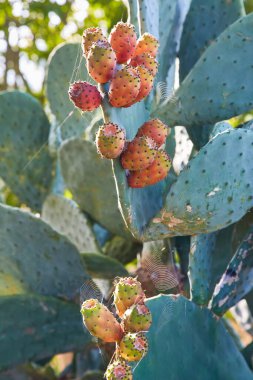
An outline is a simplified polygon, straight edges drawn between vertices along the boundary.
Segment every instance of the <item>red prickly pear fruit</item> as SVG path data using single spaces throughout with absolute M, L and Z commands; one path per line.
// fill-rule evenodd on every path
M 145 299 L 145 295 L 142 289 L 141 284 L 140 282 L 135 279 L 130 277 L 125 277 L 127 278 L 120 278 L 118 282 L 116 283 L 114 293 L 114 302 L 117 312 L 120 317 L 122 317 L 126 310 L 134 304 L 142 301 Z
M 140 88 L 141 84 L 137 69 L 127 66 L 122 69 L 118 71 L 112 79 L 110 85 L 108 94 L 111 105 L 115 107 L 124 107 L 128 106 L 133 103 L 138 95 Z
M 157 145 L 159 147 L 165 143 L 167 135 L 168 136 L 170 132 L 170 131 L 169 127 L 160 120 L 158 119 L 153 119 L 144 123 L 139 129 L 136 136 L 139 137 L 143 136 L 147 136 L 153 139 Z
M 132 374 L 132 370 L 131 368 L 124 360 L 120 359 L 111 363 L 107 368 L 106 373 L 105 371 L 105 376 L 107 380 L 131 380 L 133 379 Z
M 158 41 L 152 34 L 148 33 L 144 33 L 137 41 L 136 48 L 134 54 L 134 56 L 141 55 L 139 54 L 147 53 L 154 57 L 156 57 L 159 46 L 159 42 Z
M 147 53 L 142 53 L 144 54 L 137 55 L 132 58 L 130 62 L 130 65 L 134 67 L 141 66 L 143 66 L 149 70 L 154 77 L 157 73 L 158 69 L 158 64 L 155 58 L 151 56 L 151 55 Z
M 142 188 L 147 186 L 152 185 L 160 181 L 166 177 L 170 169 L 171 165 L 171 160 L 165 151 L 158 151 L 154 160 L 152 164 L 147 168 L 143 170 L 135 171 L 130 171 L 127 178 L 129 187 L 134 188 Z
M 119 344 L 119 355 L 124 359 L 128 361 L 138 361 L 142 359 L 146 354 L 148 350 L 148 341 L 146 337 L 143 333 L 126 333 Z
M 79 108 L 83 111 L 92 111 L 97 108 L 101 105 L 102 99 L 101 95 L 96 86 L 92 85 L 87 82 L 79 81 L 71 84 L 68 92 L 70 100 L 73 102 L 75 106 Z
M 152 321 L 152 316 L 150 311 L 147 306 L 143 303 L 137 303 L 132 306 L 128 309 L 126 311 L 123 317 L 122 321 L 125 333 L 126 332 L 133 332 L 148 331 L 151 325 Z
M 151 165 L 154 160 L 157 153 L 157 146 L 154 141 L 154 140 L 148 137 L 145 136 L 141 137 L 137 137 L 132 141 L 127 144 L 126 150 L 122 153 L 121 160 L 122 168 L 130 170 L 139 170 L 144 169 Z
M 106 42 L 107 40 L 107 39 L 103 34 L 102 30 L 100 28 L 96 28 L 92 27 L 94 28 L 88 28 L 84 30 L 82 38 L 82 45 L 84 54 L 87 58 L 90 49 L 93 43 L 98 41 L 98 40 Z
M 84 302 L 81 307 L 81 313 L 83 317 L 83 321 L 85 325 L 91 334 L 92 335 L 99 338 L 105 342 L 117 342 L 121 340 L 123 335 L 123 331 L 119 323 L 105 305 L 101 304 L 97 299 L 89 299 Z
M 119 22 L 113 27 L 109 36 L 109 41 L 116 54 L 118 63 L 126 63 L 133 55 L 135 50 L 137 39 L 136 33 L 133 25 L 127 23 Z
M 153 86 L 154 78 L 154 77 L 149 70 L 142 66 L 137 66 L 138 71 L 141 83 L 140 90 L 136 99 L 135 98 L 135 102 L 141 101 L 143 99 L 149 94 Z
M 108 82 L 113 76 L 116 66 L 116 56 L 113 50 L 108 42 L 102 41 L 96 41 L 91 47 L 88 54 L 87 59 L 87 68 L 90 75 L 95 81 L 102 84 Z
M 96 135 L 96 145 L 98 153 L 104 158 L 110 159 L 114 159 L 118 157 L 122 152 L 124 148 L 125 142 L 125 131 L 117 126 L 119 125 L 111 123 L 106 123 L 100 127 Z

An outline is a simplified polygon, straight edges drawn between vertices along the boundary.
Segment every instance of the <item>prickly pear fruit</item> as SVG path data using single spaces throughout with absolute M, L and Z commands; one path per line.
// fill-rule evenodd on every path
M 101 83 L 105 83 L 109 81 L 113 76 L 116 65 L 116 56 L 113 50 L 108 42 L 102 41 L 96 41 L 91 47 L 88 54 L 87 59 L 87 68 L 90 75 L 96 82 Z
M 96 145 L 98 153 L 104 158 L 113 159 L 118 157 L 122 152 L 124 148 L 125 142 L 125 131 L 117 126 L 119 125 L 111 123 L 106 123 L 100 127 L 96 135 Z
M 80 108 L 83 111 L 91 111 L 99 107 L 101 103 L 102 99 L 101 95 L 96 86 L 92 85 L 87 82 L 79 81 L 71 84 L 69 90 L 69 97 L 76 107 Z
M 103 34 L 102 30 L 99 28 L 88 28 L 84 30 L 82 38 L 82 43 L 84 55 L 87 57 L 88 54 L 91 47 L 93 43 L 99 40 L 102 41 L 107 41 L 107 39 Z
M 125 333 L 126 332 L 133 332 L 148 331 L 151 325 L 152 321 L 152 316 L 150 311 L 147 306 L 143 303 L 137 303 L 132 306 L 128 309 L 126 311 L 123 316 L 122 321 Z
M 149 70 L 142 66 L 137 66 L 137 68 L 139 75 L 141 83 L 140 88 L 140 90 L 135 101 L 136 102 L 140 101 L 146 97 L 150 92 L 152 88 L 154 80 L 154 77 Z
M 126 66 L 124 68 L 118 71 L 112 79 L 110 85 L 108 94 L 111 105 L 115 107 L 125 107 L 131 105 L 138 95 L 140 88 L 141 84 L 137 69 Z
M 91 334 L 99 338 L 105 342 L 116 342 L 120 341 L 123 335 L 123 331 L 119 323 L 105 305 L 101 304 L 97 299 L 89 299 L 84 302 L 81 307 L 81 313 L 83 317 L 83 321 L 85 325 Z
M 120 317 L 124 314 L 126 310 L 134 304 L 143 301 L 145 297 L 145 295 L 142 289 L 141 284 L 140 282 L 135 279 L 130 277 L 125 277 L 127 278 L 120 278 L 118 282 L 116 283 L 114 293 L 114 302 L 117 312 Z
M 143 66 L 149 70 L 154 77 L 157 73 L 158 69 L 158 64 L 155 58 L 154 57 L 147 53 L 142 53 L 144 54 L 137 55 L 132 58 L 130 62 L 130 65 L 134 67 L 141 66 Z
M 130 366 L 122 359 L 112 362 L 109 366 L 108 366 L 106 371 L 105 374 L 107 380 L 131 380 L 133 379 L 132 374 L 132 370 Z
M 119 353 L 121 357 L 128 361 L 138 361 L 142 359 L 146 354 L 148 350 L 148 342 L 146 336 L 142 333 L 126 333 L 119 344 Z
M 164 144 L 168 135 L 170 131 L 169 127 L 160 120 L 158 119 L 151 119 L 143 124 L 139 129 L 136 136 L 139 137 L 143 136 L 147 136 L 153 139 L 157 145 L 159 147 Z
M 147 53 L 154 57 L 156 57 L 159 46 L 159 42 L 158 41 L 152 34 L 148 33 L 144 33 L 137 41 L 136 48 L 134 54 L 134 56 L 139 55 L 145 53 Z
M 116 54 L 118 63 L 126 63 L 133 55 L 135 50 L 137 38 L 135 31 L 134 26 L 128 23 L 118 22 L 113 28 L 109 36 L 109 41 Z
M 166 177 L 170 169 L 171 165 L 171 159 L 165 151 L 158 151 L 154 160 L 150 166 L 143 170 L 133 171 L 129 171 L 127 179 L 129 187 L 136 188 L 142 188 L 149 185 L 152 185 L 160 181 Z
M 139 170 L 144 169 L 151 165 L 154 160 L 157 153 L 157 146 L 154 141 L 154 140 L 148 137 L 145 136 L 141 137 L 136 137 L 133 141 L 129 142 L 126 148 L 121 157 L 121 164 L 124 169 L 133 170 Z

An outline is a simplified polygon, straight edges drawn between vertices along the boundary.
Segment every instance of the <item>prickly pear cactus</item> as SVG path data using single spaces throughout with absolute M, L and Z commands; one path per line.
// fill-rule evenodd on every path
M 108 35 L 98 28 L 89 28 L 83 35 L 82 42 L 62 44 L 52 52 L 47 67 L 46 88 L 52 125 L 38 102 L 30 96 L 17 92 L 0 93 L 0 160 L 1 178 L 0 199 L 6 200 L 2 189 L 6 187 L 19 199 L 21 209 L 0 205 L 0 337 L 0 370 L 32 360 L 47 358 L 59 352 L 89 350 L 92 339 L 88 333 L 82 334 L 77 302 L 79 289 L 84 281 L 95 287 L 91 278 L 106 280 L 108 286 L 117 275 L 126 277 L 116 281 L 115 303 L 118 314 L 116 320 L 101 300 L 85 303 L 85 322 L 92 334 L 116 345 L 115 360 L 107 367 L 107 379 L 211 379 L 253 379 L 252 373 L 221 318 L 253 288 L 252 275 L 253 139 L 252 121 L 233 128 L 228 119 L 253 109 L 252 23 L 253 14 L 245 15 L 243 1 L 204 0 L 128 0 L 129 23 L 119 22 Z M 142 250 L 142 241 L 147 255 L 152 258 L 152 249 L 157 246 L 156 259 L 149 266 L 149 278 L 154 288 L 158 278 L 160 289 L 155 288 L 155 294 L 162 292 L 171 274 L 163 259 L 170 248 L 174 283 L 173 291 L 184 295 L 161 295 L 147 300 L 138 278 L 130 277 L 127 268 L 133 269 L 137 252 Z M 98 319 L 94 321 L 92 306 L 97 304 Z M 129 287 L 133 282 L 139 284 L 137 290 Z M 139 361 L 136 369 L 130 362 Z M 123 291 L 117 293 L 123 281 Z M 179 85 L 175 85 L 179 73 Z M 193 350 L 189 356 L 189 344 Z

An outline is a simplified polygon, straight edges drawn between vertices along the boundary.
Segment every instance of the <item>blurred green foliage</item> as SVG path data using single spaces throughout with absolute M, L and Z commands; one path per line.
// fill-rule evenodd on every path
M 45 64 L 48 56 L 55 46 L 64 41 L 71 39 L 76 38 L 82 34 L 83 29 L 92 26 L 101 26 L 104 30 L 108 30 L 120 19 L 126 20 L 127 12 L 123 2 L 119 0 L 17 0 L 0 0 L 0 90 L 10 89 L 14 88 L 24 90 L 42 99 L 42 86 Z

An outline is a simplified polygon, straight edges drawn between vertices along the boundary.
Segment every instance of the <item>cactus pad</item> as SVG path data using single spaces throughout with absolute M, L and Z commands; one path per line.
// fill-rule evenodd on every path
M 117 197 L 114 180 L 111 171 L 111 165 L 110 161 L 101 159 L 97 153 L 95 145 L 90 142 L 79 139 L 72 139 L 64 143 L 60 150 L 60 159 L 62 174 L 64 178 L 67 188 L 72 192 L 74 199 L 78 204 L 80 208 L 89 214 L 97 221 L 113 233 L 125 236 L 131 236 L 127 231 L 117 206 Z
M 52 295 L 60 297 L 71 298 L 75 296 L 77 291 L 88 276 L 83 270 L 82 263 L 77 249 L 65 238 L 53 230 L 47 224 L 31 214 L 11 207 L 0 205 L 0 268 L 1 266 L 0 276 L 3 280 L 0 284 L 7 286 L 13 283 L 12 279 L 22 284 L 24 289 L 33 292 L 39 293 L 45 295 Z M 13 287 L 13 294 L 20 293 L 19 288 Z M 6 294 L 6 288 L 0 289 L 0 294 Z M 8 276 L 9 280 L 5 281 Z
M 139 364 L 135 370 L 134 375 L 136 380 L 164 379 L 165 373 L 167 380 L 181 379 L 210 380 L 222 380 L 226 379 L 235 380 L 252 380 L 252 374 L 243 357 L 239 352 L 234 342 L 224 327 L 223 323 L 215 318 L 209 310 L 203 309 L 181 296 L 160 296 L 148 300 L 147 305 L 150 309 L 153 317 L 153 322 L 150 330 L 147 334 L 150 348 L 146 356 Z M 188 343 L 192 347 L 190 355 Z M 203 361 L 199 359 L 203 357 L 203 352 L 205 353 Z
M 0 364 L 0 370 L 32 360 L 42 359 L 50 357 L 59 352 L 67 352 L 84 348 L 86 344 L 90 343 L 90 334 L 83 331 L 80 320 L 79 310 L 77 305 L 59 300 L 53 297 L 46 297 L 29 294 L 0 298 L 0 333 L 1 337 L 0 344 L 1 359 Z
M 42 204 L 50 187 L 52 167 L 52 161 L 48 153 L 47 142 L 50 127 L 49 122 L 41 106 L 36 99 L 29 95 L 16 91 L 11 92 L 4 92 L 0 94 L 0 139 L 1 143 L 0 148 L 0 175 L 16 196 L 34 210 L 40 210 Z
M 195 157 L 180 174 L 177 181 L 172 185 L 166 199 L 164 206 L 158 215 L 153 219 L 144 236 L 147 239 L 153 237 L 160 238 L 165 236 L 182 235 L 211 232 L 225 227 L 240 219 L 253 205 L 252 189 L 253 185 L 253 166 L 249 158 L 252 154 L 253 140 L 253 134 L 251 130 L 238 129 L 240 130 L 229 130 L 219 134 L 204 147 L 199 152 Z
M 47 223 L 55 230 L 59 233 L 66 236 L 77 248 L 81 252 L 98 252 L 99 250 L 96 240 L 95 236 L 90 226 L 87 218 L 80 210 L 75 202 L 60 195 L 50 194 L 47 198 L 43 205 L 42 212 L 42 219 Z

